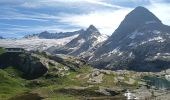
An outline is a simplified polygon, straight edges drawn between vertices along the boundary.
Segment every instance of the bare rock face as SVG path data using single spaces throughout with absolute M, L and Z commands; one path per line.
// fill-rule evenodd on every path
M 41 76 L 46 73 L 48 69 L 47 70 L 47 66 L 40 61 L 40 59 L 34 56 L 33 56 L 29 53 L 5 53 L 1 55 L 0 56 L 0 68 L 5 68 L 9 66 L 10 66 L 14 67 L 23 72 L 23 77 L 27 79 L 32 79 L 37 78 Z

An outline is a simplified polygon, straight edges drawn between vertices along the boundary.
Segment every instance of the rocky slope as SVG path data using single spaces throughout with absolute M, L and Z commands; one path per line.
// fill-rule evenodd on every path
M 112 36 L 107 39 L 94 53 L 90 58 L 91 64 L 95 66 L 100 68 L 119 69 L 128 69 L 140 71 L 158 71 L 163 70 L 169 68 L 170 60 L 170 27 L 165 25 L 151 12 L 145 8 L 143 7 L 137 7 L 127 15 L 116 30 L 112 35 Z
M 6 53 L 8 52 L 1 54 L 0 57 L 0 68 L 3 69 L 10 66 L 14 66 L 17 69 L 23 72 L 23 77 L 25 77 L 27 79 L 33 79 L 41 76 L 47 72 L 47 70 L 48 70 L 46 65 L 40 61 L 40 59 L 36 57 L 29 53 Z
M 169 98 L 168 91 L 165 91 L 165 88 L 169 88 L 169 84 L 170 82 L 166 80 L 164 75 L 168 74 L 170 70 L 160 72 L 158 73 L 138 72 L 123 70 L 115 71 L 107 70 L 95 69 L 90 66 L 83 60 L 76 57 L 61 54 L 59 55 L 52 55 L 45 52 L 35 52 L 11 53 L 7 53 L 4 49 L 0 48 L 0 81 L 1 79 L 0 86 L 0 100 L 43 100 L 41 99 L 49 100 L 56 100 L 56 98 L 60 100 L 101 100 L 105 99 L 110 100 L 126 100 L 124 95 L 128 88 L 128 91 L 132 92 L 133 97 L 141 99 L 151 98 L 155 98 L 165 100 L 161 98 Z M 145 81 L 144 77 L 149 77 L 149 80 L 153 81 L 157 84 L 146 83 L 151 81 Z M 29 76 L 33 80 L 26 80 Z M 47 70 L 43 71 L 44 67 Z M 160 77 L 154 77 L 158 75 Z M 23 77 L 23 75 L 28 77 Z
M 0 89 L 0 99 L 5 99 L 12 98 L 8 100 L 21 100 L 26 99 L 24 100 L 30 99 L 34 100 L 49 99 L 57 98 L 62 99 L 62 98 L 70 100 L 76 100 L 90 98 L 125 98 L 121 93 L 121 91 L 117 90 L 111 90 L 107 89 L 108 92 L 105 93 L 105 88 L 102 88 L 102 91 L 98 91 L 98 88 L 88 85 L 89 84 L 94 84 L 100 83 L 103 81 L 104 73 L 108 73 L 104 71 L 101 72 L 97 71 L 92 72 L 93 68 L 88 65 L 85 61 L 75 57 L 64 55 L 58 55 L 54 56 L 44 52 L 31 52 L 13 53 L 9 53 L 5 51 L 1 47 L 0 52 L 1 50 L 0 59 L 0 76 L 1 82 Z M 96 79 L 96 77 L 100 76 L 100 74 L 102 75 L 100 79 Z M 100 73 L 98 74 L 94 75 L 96 74 L 94 73 Z M 25 79 L 29 79 L 30 80 L 25 80 Z M 69 95 L 71 96 L 66 96 Z
M 90 25 L 85 31 L 76 38 L 71 41 L 64 46 L 60 48 L 49 49 L 49 53 L 50 52 L 57 54 L 66 54 L 70 55 L 77 56 L 83 55 L 83 53 L 86 53 L 92 49 L 97 45 L 104 41 L 108 38 L 106 35 L 102 35 L 93 25 Z
M 54 66 L 53 69 L 59 71 L 66 70 L 70 70 L 75 71 L 81 67 L 82 66 L 86 65 L 86 63 L 84 60 L 78 59 L 78 58 L 65 55 L 51 55 L 45 52 L 41 52 L 37 51 L 31 52 L 26 51 L 24 52 L 6 52 L 5 49 L 0 48 L 1 49 L 0 54 L 0 68 L 3 69 L 7 68 L 8 67 L 12 66 L 17 69 L 21 71 L 23 73 L 23 77 L 27 79 L 34 79 L 42 76 L 46 74 L 52 66 Z M 58 67 L 59 66 L 61 67 Z

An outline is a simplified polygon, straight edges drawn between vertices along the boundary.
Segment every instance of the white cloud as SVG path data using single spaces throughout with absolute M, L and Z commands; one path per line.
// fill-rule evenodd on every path
M 150 3 L 152 4 L 146 7 L 157 16 L 164 24 L 169 25 L 170 25 L 170 3 L 165 3 L 160 1 L 162 0 L 159 0 L 159 3 L 157 0 L 157 2 L 152 0 L 150 0 L 154 2 Z
M 79 5 L 83 6 L 87 6 L 91 4 L 94 5 L 98 5 L 106 7 L 115 8 L 123 8 L 123 7 L 109 3 L 105 0 L 36 0 L 34 1 L 30 0 L 32 1 L 27 0 L 23 0 L 26 2 L 22 2 L 21 7 L 32 8 L 47 7 L 52 7 L 67 6 L 65 7 L 72 5 L 74 5 L 79 6 Z
M 4 19 L 5 21 L 5 19 L 10 20 L 22 20 L 37 21 L 42 21 L 57 20 L 58 18 L 58 16 L 42 13 L 38 13 L 32 12 L 22 13 L 18 11 L 5 11 L 7 12 L 3 12 L 0 16 L 0 19 Z
M 92 12 L 88 14 L 74 15 L 75 14 L 70 15 L 69 13 L 67 16 L 67 14 L 60 16 L 60 22 L 68 24 L 68 25 L 77 26 L 81 27 L 86 28 L 91 24 L 95 25 L 102 33 L 107 34 L 112 34 L 119 25 L 126 15 L 127 14 L 133 9 L 129 8 L 121 8 L 123 9 L 113 10 L 114 11 L 108 10 L 104 10 L 100 11 Z M 153 2 L 151 0 L 151 5 L 147 6 L 146 7 L 152 12 L 165 24 L 170 25 L 170 8 L 169 10 L 170 4 L 168 3 L 164 3 L 164 2 L 160 0 L 157 0 Z
M 77 26 L 81 27 L 86 28 L 91 24 L 95 25 L 101 32 L 102 33 L 107 34 L 109 35 L 113 33 L 114 31 L 118 26 L 123 19 L 124 19 L 125 15 L 129 13 L 132 9 L 127 8 L 125 9 L 121 9 L 112 11 L 108 10 L 109 11 L 104 11 L 92 12 L 88 14 L 78 15 L 62 15 L 60 18 L 60 22 L 68 24 L 73 26 Z
M 0 15 L 0 19 L 15 20 L 20 20 L 41 21 L 46 21 L 44 22 L 51 21 L 56 22 L 56 26 L 54 24 L 50 26 L 44 26 L 39 24 L 34 27 L 35 26 L 26 27 L 21 29 L 20 27 L 16 28 L 18 26 L 14 26 L 15 28 L 11 28 L 9 32 L 19 33 L 22 32 L 30 32 L 30 31 L 34 32 L 47 30 L 50 31 L 71 31 L 76 29 L 74 27 L 86 28 L 91 24 L 95 25 L 102 32 L 100 33 L 108 34 L 112 34 L 117 27 L 119 26 L 120 22 L 124 19 L 125 15 L 129 13 L 132 9 L 133 8 L 128 8 L 122 7 L 118 5 L 115 5 L 114 2 L 110 3 L 113 0 L 13 0 L 18 2 L 21 8 L 22 7 L 33 8 L 37 8 L 40 10 L 42 9 L 38 7 L 47 7 L 47 10 L 53 7 L 56 7 L 56 11 L 58 9 L 62 9 L 63 6 L 65 10 L 66 11 L 62 10 L 62 12 L 52 12 L 53 16 L 48 13 L 41 11 L 41 14 L 40 12 L 33 9 L 30 10 L 30 13 L 26 13 L 24 14 L 19 10 L 21 9 L 14 10 L 10 8 L 9 10 L 5 10 L 1 9 L 1 12 L 6 12 Z M 150 5 L 145 6 L 152 12 L 165 24 L 170 25 L 170 3 L 165 2 L 165 0 L 121 0 L 117 2 L 119 2 L 126 3 L 124 2 L 130 1 L 136 3 L 144 1 L 150 1 Z M 70 12 L 70 7 L 76 7 L 77 11 L 82 11 L 82 13 L 76 14 L 73 10 L 71 15 Z M 17 5 L 17 3 L 12 1 L 8 2 L 7 0 L 2 0 L 0 3 L 9 3 L 13 5 Z M 57 25 L 61 25 L 59 24 L 63 24 L 66 26 L 73 27 L 73 29 L 71 30 L 64 27 L 58 27 Z M 59 14 L 62 13 L 64 14 Z
M 106 2 L 106 0 L 105 1 L 103 0 L 83 0 L 87 2 L 96 4 L 108 7 L 119 8 L 123 8 L 123 7 L 116 5 L 111 4 Z

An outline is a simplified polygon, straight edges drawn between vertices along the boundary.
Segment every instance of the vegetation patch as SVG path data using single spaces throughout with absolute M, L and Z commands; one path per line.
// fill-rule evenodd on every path
M 11 97 L 17 94 L 23 92 L 28 90 L 25 88 L 25 83 L 23 79 L 21 79 L 18 75 L 21 73 L 15 70 L 17 69 L 12 69 L 11 67 L 9 68 L 8 68 L 4 70 L 0 69 L 0 82 L 1 80 L 0 85 L 0 99 L 6 99 Z

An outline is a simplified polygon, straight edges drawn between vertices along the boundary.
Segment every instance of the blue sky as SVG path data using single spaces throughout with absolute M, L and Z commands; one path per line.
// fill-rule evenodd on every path
M 77 30 L 82 28 L 86 28 L 91 24 L 95 25 L 99 30 L 101 33 L 109 35 L 113 33 L 125 16 L 127 14 L 136 7 L 139 6 L 143 6 L 147 8 L 157 16 L 164 24 L 169 25 L 170 25 L 170 0 L 0 0 L 0 36 L 7 37 L 21 38 L 25 35 L 38 33 L 46 30 L 50 32 L 61 32 L 72 31 Z

